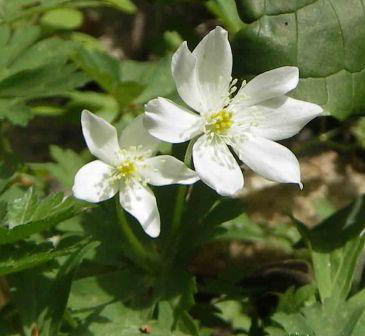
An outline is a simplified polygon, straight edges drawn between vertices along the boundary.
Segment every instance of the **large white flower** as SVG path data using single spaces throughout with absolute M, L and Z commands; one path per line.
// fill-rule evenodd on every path
M 145 107 L 145 125 L 150 134 L 162 140 L 174 143 L 184 142 L 200 135 L 193 147 L 193 160 L 195 169 L 203 181 L 222 195 L 233 195 L 242 189 L 244 182 L 241 170 L 227 145 L 231 146 L 237 155 L 247 166 L 264 177 L 277 182 L 296 183 L 301 186 L 299 164 L 295 156 L 289 149 L 273 141 L 288 138 L 299 132 L 304 125 L 322 112 L 321 107 L 315 104 L 294 99 L 284 95 L 297 86 L 299 78 L 298 68 L 287 66 L 268 71 L 256 77 L 248 83 L 244 83 L 235 95 L 237 81 L 232 79 L 232 54 L 226 31 L 218 26 L 202 40 L 192 53 L 189 50 L 185 41 L 172 57 L 172 73 L 180 96 L 195 113 L 167 99 L 159 97 L 148 102 Z
M 143 115 L 138 117 L 128 125 L 122 133 L 118 141 L 117 132 L 115 128 L 103 119 L 87 111 L 83 111 L 81 119 L 83 134 L 90 152 L 99 159 L 91 162 L 82 167 L 76 174 L 73 189 L 74 197 L 95 203 L 109 199 L 119 192 L 121 206 L 138 220 L 146 233 L 152 237 L 157 237 L 160 232 L 160 218 L 154 194 L 146 184 L 159 186 L 177 183 L 182 184 L 190 184 L 195 182 L 199 179 L 196 173 L 187 167 L 180 161 L 169 155 L 152 156 L 156 151 L 160 141 L 148 134 L 143 125 Z

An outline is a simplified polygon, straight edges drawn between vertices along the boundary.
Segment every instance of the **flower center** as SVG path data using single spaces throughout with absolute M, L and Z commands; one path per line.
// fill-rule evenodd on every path
M 233 123 L 232 118 L 232 113 L 224 109 L 214 114 L 213 114 L 208 117 L 206 125 L 206 129 L 210 132 L 212 132 L 219 135 L 224 133 L 231 127 Z
M 136 172 L 136 168 L 135 164 L 131 161 L 129 160 L 127 160 L 123 162 L 117 167 L 118 175 L 122 178 L 126 178 L 130 177 Z

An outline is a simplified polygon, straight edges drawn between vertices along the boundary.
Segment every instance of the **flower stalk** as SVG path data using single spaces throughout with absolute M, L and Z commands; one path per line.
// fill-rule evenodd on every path
M 130 255 L 132 261 L 137 265 L 143 269 L 149 272 L 153 271 L 155 269 L 153 265 L 153 258 L 151 258 L 151 254 L 147 254 L 147 251 L 138 239 L 132 230 L 128 221 L 125 214 L 124 209 L 121 208 L 119 202 L 117 198 L 115 198 L 117 216 L 121 231 L 124 243 L 126 244 L 124 247 L 127 255 Z

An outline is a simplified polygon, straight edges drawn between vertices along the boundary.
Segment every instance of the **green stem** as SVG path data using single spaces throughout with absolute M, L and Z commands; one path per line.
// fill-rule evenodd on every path
M 166 264 L 168 269 L 173 262 L 175 258 L 176 252 L 178 245 L 179 238 L 179 234 L 181 230 L 181 226 L 185 205 L 186 194 L 188 189 L 186 185 L 182 185 L 178 187 L 177 195 L 171 225 L 168 240 L 168 244 L 165 250 L 165 255 L 163 259 L 168 262 Z M 197 139 L 196 137 L 189 142 L 184 158 L 185 165 L 189 167 L 191 166 L 192 152 L 193 146 Z
M 124 246 L 126 253 L 132 260 L 136 264 L 140 267 L 148 271 L 153 271 L 153 263 L 152 259 L 150 255 L 146 253 L 146 249 L 144 247 L 135 235 L 130 226 L 125 215 L 124 209 L 120 205 L 118 198 L 114 198 L 116 199 L 116 209 L 117 215 L 122 233 L 126 246 Z
M 185 199 L 187 188 L 187 186 L 183 185 L 181 185 L 178 190 L 173 216 L 171 228 L 171 237 L 175 237 L 180 228 L 182 216 L 184 208 Z M 184 162 L 186 166 L 191 167 L 192 149 L 194 144 L 196 140 L 196 138 L 190 141 L 187 148 L 184 158 Z

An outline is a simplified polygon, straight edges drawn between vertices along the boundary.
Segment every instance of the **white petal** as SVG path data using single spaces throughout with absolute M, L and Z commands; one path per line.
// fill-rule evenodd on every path
M 200 116 L 189 111 L 181 107 L 169 100 L 164 98 L 157 98 L 148 102 L 145 107 L 145 114 L 144 125 L 151 135 L 161 140 L 173 143 L 180 143 L 189 140 L 201 132 L 202 120 Z
M 126 127 L 123 131 L 119 139 L 120 147 L 126 149 L 132 146 L 142 146 L 144 150 L 151 150 L 151 155 L 156 152 L 161 141 L 150 135 L 144 126 L 143 122 L 144 116 L 143 114 L 137 117 L 128 125 Z
M 118 183 L 114 180 L 110 178 L 114 168 L 98 160 L 96 160 L 87 164 L 80 169 L 75 176 L 73 190 L 73 194 L 76 198 L 94 203 L 100 202 L 111 198 L 117 193 L 118 189 Z
M 144 186 L 137 182 L 135 182 L 128 186 L 121 188 L 120 193 L 120 202 L 122 207 L 133 216 L 138 220 L 144 230 L 149 236 L 153 237 L 157 237 L 160 232 L 160 217 L 157 206 L 156 199 L 153 193 L 149 188 Z
M 193 160 L 196 171 L 202 180 L 204 182 L 209 186 L 214 189 L 220 194 L 224 196 L 232 196 L 242 189 L 244 184 L 242 172 L 239 166 L 225 143 L 217 139 L 213 142 L 209 141 L 206 135 L 201 136 L 193 146 Z
M 300 178 L 300 169 L 298 160 L 290 150 L 283 146 L 270 140 L 250 135 L 246 140 L 240 143 L 236 142 L 233 147 L 239 157 L 247 166 L 260 175 L 266 178 L 277 182 L 288 183 L 298 183 L 301 187 Z
M 187 167 L 184 163 L 173 157 L 168 155 L 162 155 L 150 158 L 145 161 L 146 166 L 140 170 L 140 173 L 147 179 L 148 183 L 156 186 L 160 186 L 172 184 L 190 184 L 194 183 L 199 180 L 198 175 L 192 170 Z
M 291 98 L 285 96 L 281 96 L 264 102 L 248 109 L 244 113 L 250 113 L 250 109 L 254 109 L 253 114 L 258 113 L 257 127 L 252 128 L 252 132 L 257 135 L 272 140 L 280 140 L 288 138 L 296 134 L 311 120 L 319 115 L 323 110 L 319 105 Z
M 207 112 L 216 112 L 223 108 L 225 99 L 228 94 L 229 85 L 231 80 L 232 66 L 232 53 L 228 38 L 228 33 L 220 27 L 217 27 L 206 35 L 198 45 L 193 52 L 193 55 L 196 56 L 196 66 L 197 78 L 200 89 L 200 95 L 205 98 Z
M 115 166 L 120 162 L 119 151 L 120 150 L 118 142 L 117 133 L 116 129 L 110 124 L 103 119 L 97 116 L 86 110 L 84 110 L 81 117 L 82 129 L 85 140 L 89 149 L 92 154 L 104 162 Z
M 285 66 L 262 73 L 254 78 L 246 85 L 242 87 L 234 98 L 232 104 L 237 106 L 237 109 L 241 109 L 248 106 L 251 106 L 269 99 L 286 94 L 297 86 L 299 79 L 299 70 L 297 67 Z
M 201 97 L 200 90 L 197 80 L 196 65 L 196 58 L 190 51 L 187 46 L 187 42 L 183 42 L 179 48 L 175 53 L 172 58 L 171 68 L 173 77 L 175 81 L 178 93 L 185 103 L 198 112 L 203 112 L 206 110 L 204 97 Z

